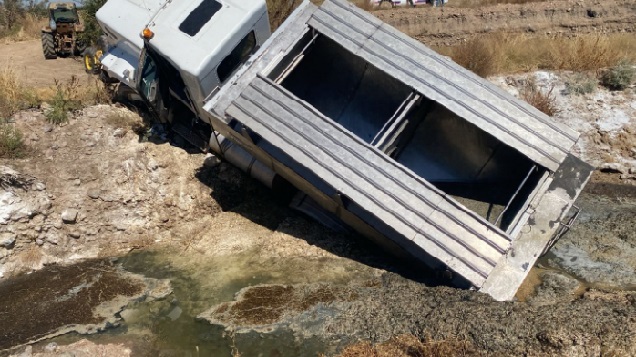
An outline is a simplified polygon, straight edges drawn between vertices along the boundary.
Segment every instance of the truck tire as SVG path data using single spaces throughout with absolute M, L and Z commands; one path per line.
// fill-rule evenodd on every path
M 42 32 L 42 42 L 43 52 L 45 59 L 55 59 L 57 58 L 57 54 L 55 48 L 55 44 L 54 37 L 52 33 L 44 32 Z
M 97 59 L 98 55 L 98 50 L 94 47 L 89 47 L 83 52 L 84 60 L 85 71 L 90 74 L 99 74 L 100 70 L 100 66 Z
M 86 43 L 87 42 L 81 41 L 83 40 L 79 40 L 77 41 L 76 41 L 74 53 L 75 56 L 81 56 L 84 54 L 88 47 Z

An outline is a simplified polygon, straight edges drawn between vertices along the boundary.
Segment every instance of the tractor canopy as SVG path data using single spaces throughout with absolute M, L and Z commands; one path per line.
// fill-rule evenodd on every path
M 73 3 L 51 3 L 49 6 L 50 18 L 57 23 L 75 23 L 79 22 L 79 18 L 76 7 Z

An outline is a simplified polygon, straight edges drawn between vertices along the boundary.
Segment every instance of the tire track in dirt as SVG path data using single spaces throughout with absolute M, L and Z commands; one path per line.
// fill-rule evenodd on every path
M 380 10 L 373 12 L 375 16 L 397 28 L 408 35 L 417 39 L 430 46 L 446 46 L 453 45 L 480 34 L 500 32 L 511 33 L 525 33 L 529 35 L 563 34 L 568 35 L 595 33 L 636 33 L 636 3 L 632 0 L 582 0 L 576 1 L 557 1 L 537 2 L 522 4 L 509 4 L 475 8 L 454 8 L 450 6 L 442 8 L 423 7 Z

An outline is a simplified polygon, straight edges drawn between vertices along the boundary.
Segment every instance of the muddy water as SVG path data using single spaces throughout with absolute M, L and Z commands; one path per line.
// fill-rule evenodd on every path
M 567 234 L 539 261 L 539 265 L 576 278 L 584 287 L 608 290 L 636 290 L 636 186 L 591 183 L 576 203 L 581 210 L 578 220 Z
M 292 329 L 276 329 L 262 333 L 255 330 L 237 335 L 226 332 L 223 328 L 198 319 L 197 315 L 221 303 L 233 300 L 237 292 L 243 288 L 260 284 L 302 284 L 323 283 L 332 286 L 347 286 L 364 281 L 377 281 L 383 270 L 346 258 L 259 258 L 259 251 L 243 252 L 226 256 L 209 256 L 199 251 L 158 250 L 133 252 L 118 261 L 126 270 L 153 278 L 170 279 L 174 293 L 164 300 L 131 304 L 128 309 L 121 313 L 122 324 L 102 334 L 91 336 L 91 340 L 101 343 L 122 342 L 132 347 L 134 356 L 229 356 L 238 350 L 242 356 L 315 356 L 320 353 L 331 354 L 349 342 L 346 337 L 303 333 L 302 337 Z M 539 277 L 545 272 L 555 273 L 580 282 L 574 290 L 556 289 L 555 302 L 564 294 L 577 294 L 594 287 L 615 290 L 635 290 L 636 246 L 636 197 L 615 188 L 601 188 L 591 184 L 591 189 L 583 194 L 577 203 L 583 209 L 579 220 L 568 234 L 562 238 L 540 262 Z M 407 305 L 391 309 L 416 316 L 424 299 L 446 294 L 450 300 L 457 298 L 451 290 L 418 290 Z M 505 304 L 491 304 L 476 296 L 471 298 L 467 296 L 460 299 L 478 299 L 488 312 L 483 316 L 486 320 L 510 307 Z M 380 299 L 379 305 L 395 306 L 390 294 L 379 294 L 368 288 L 367 296 L 361 298 Z M 65 344 L 78 340 L 81 336 L 68 335 L 44 342 L 54 341 Z M 413 284 L 400 281 L 390 291 L 397 292 Z M 528 319 L 534 319 L 541 310 L 527 312 Z M 367 331 L 362 328 L 362 335 L 372 336 L 378 331 Z M 535 288 L 529 287 L 530 295 Z M 535 285 L 542 284 L 539 278 Z M 535 341 L 531 335 L 528 341 Z
M 334 344 L 317 338 L 296 339 L 291 331 L 281 330 L 266 334 L 243 334 L 237 339 L 221 327 L 196 319 L 197 315 L 219 303 L 232 300 L 237 292 L 242 288 L 260 284 L 308 284 L 320 282 L 336 285 L 343 285 L 350 281 L 373 278 L 379 274 L 377 270 L 355 262 L 347 262 L 339 258 L 293 259 L 257 259 L 257 252 L 248 252 L 230 256 L 204 258 L 196 253 L 178 254 L 168 250 L 135 252 L 119 259 L 119 263 L 128 271 L 155 278 L 170 279 L 174 293 L 165 300 L 132 304 L 121 316 L 123 320 L 121 325 L 100 335 L 88 337 L 95 342 L 114 341 L 133 345 L 134 355 L 195 356 L 232 356 L 233 349 L 245 356 L 315 356 L 321 353 L 334 352 Z M 82 338 L 82 336 L 65 336 L 50 340 L 62 344 L 68 344 Z M 143 348 L 134 349 L 135 341 L 147 340 Z

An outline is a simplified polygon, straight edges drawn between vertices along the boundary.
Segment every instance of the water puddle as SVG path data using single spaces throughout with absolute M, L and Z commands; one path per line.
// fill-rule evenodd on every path
M 341 285 L 355 279 L 369 279 L 377 275 L 378 271 L 363 264 L 341 258 L 276 258 L 260 259 L 255 251 L 230 256 L 210 257 L 195 253 L 181 254 L 166 250 L 136 251 L 118 260 L 125 270 L 153 278 L 170 280 L 174 293 L 161 301 L 134 303 L 121 313 L 122 321 L 121 325 L 95 336 L 66 335 L 49 340 L 44 343 L 68 344 L 83 338 L 99 343 L 124 343 L 133 347 L 133 355 L 164 356 L 229 356 L 238 351 L 243 356 L 316 356 L 322 353 L 332 353 L 339 344 L 313 337 L 296 338 L 291 330 L 280 329 L 266 333 L 248 332 L 238 336 L 225 332 L 224 328 L 196 318 L 201 313 L 222 302 L 232 301 L 236 293 L 242 288 L 262 284 L 300 284 L 323 283 Z M 144 346 L 135 349 L 136 343 Z

